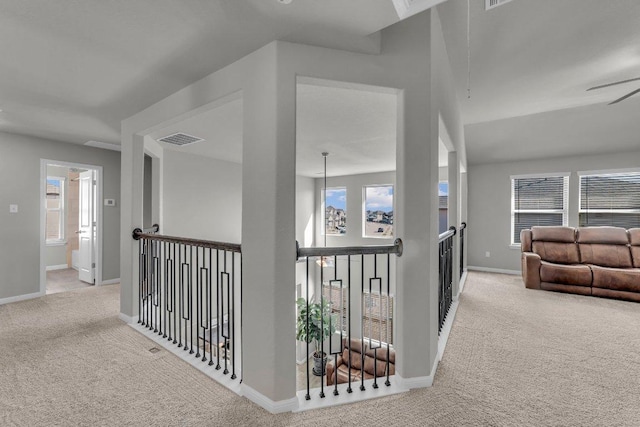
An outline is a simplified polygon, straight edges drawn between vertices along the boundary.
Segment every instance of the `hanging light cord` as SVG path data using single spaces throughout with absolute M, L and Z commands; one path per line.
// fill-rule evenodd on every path
M 470 42 L 471 44 L 470 31 L 470 0 L 467 0 L 467 64 L 468 68 L 467 79 L 467 91 L 468 99 L 472 98 L 471 97 L 471 90 L 470 86 L 471 80 L 471 71 L 470 67 L 471 53 L 471 49 Z
M 327 245 L 328 222 L 327 214 L 328 210 L 327 203 L 327 161 L 328 152 L 323 152 L 322 154 L 324 158 L 324 196 L 325 218 L 325 224 L 324 243 L 324 247 L 328 246 Z

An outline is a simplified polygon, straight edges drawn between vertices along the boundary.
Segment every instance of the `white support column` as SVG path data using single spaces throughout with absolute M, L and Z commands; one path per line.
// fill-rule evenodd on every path
M 412 71 L 424 83 L 419 90 L 404 91 L 398 98 L 398 121 L 396 190 L 397 221 L 397 234 L 404 241 L 404 252 L 397 262 L 397 301 L 395 346 L 397 350 L 396 362 L 397 374 L 404 379 L 404 385 L 409 388 L 431 386 L 437 361 L 438 341 L 438 214 L 438 117 L 433 117 L 433 102 L 431 88 L 431 55 L 430 42 L 431 20 L 430 13 L 426 12 L 394 26 L 392 30 L 403 31 L 405 25 L 418 25 L 422 33 L 416 32 L 414 42 L 424 46 L 424 57 L 417 57 Z M 394 34 L 389 30 L 385 35 L 389 49 L 393 48 Z
M 132 239 L 132 230 L 137 227 L 142 227 L 143 207 L 144 154 L 144 146 L 143 137 L 132 134 L 123 128 L 121 160 L 121 231 L 120 254 L 121 277 L 120 300 L 120 317 L 127 322 L 133 321 L 138 315 L 138 243 Z
M 277 44 L 273 44 L 259 53 L 264 54 L 263 68 L 252 76 L 243 90 L 243 196 L 242 225 L 243 279 L 243 394 L 271 412 L 291 411 L 297 407 L 296 389 L 295 332 L 295 264 L 296 258 L 295 235 L 295 100 L 296 82 L 294 74 L 279 71 L 277 59 Z
M 452 293 L 455 301 L 459 293 L 459 281 L 460 251 L 459 228 L 460 228 L 459 201 L 459 165 L 458 156 L 456 151 L 450 151 L 448 154 L 448 225 L 456 227 L 457 233 L 454 239 L 453 264 Z

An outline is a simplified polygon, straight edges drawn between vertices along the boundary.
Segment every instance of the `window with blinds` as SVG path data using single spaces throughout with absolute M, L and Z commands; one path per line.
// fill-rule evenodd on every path
M 45 231 L 47 243 L 58 243 L 64 241 L 64 178 L 58 177 L 48 177 L 46 181 L 46 198 L 45 202 L 46 212 L 46 222 Z
M 562 176 L 512 177 L 512 187 L 511 244 L 520 244 L 520 231 L 535 226 L 562 226 L 567 224 L 568 176 Z
M 616 226 L 626 228 L 640 228 L 640 172 L 630 172 L 628 173 L 592 174 L 580 176 L 580 197 L 579 226 Z

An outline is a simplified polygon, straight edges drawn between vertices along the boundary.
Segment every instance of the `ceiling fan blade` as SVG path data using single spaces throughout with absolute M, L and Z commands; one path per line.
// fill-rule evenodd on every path
M 639 88 L 612 102 L 607 105 L 612 105 L 620 102 L 638 93 L 640 93 L 640 88 Z
M 604 88 L 627 83 L 631 82 L 638 81 L 640 80 L 640 77 L 636 78 L 634 78 L 616 82 L 597 86 L 587 89 L 587 91 L 589 91 Z

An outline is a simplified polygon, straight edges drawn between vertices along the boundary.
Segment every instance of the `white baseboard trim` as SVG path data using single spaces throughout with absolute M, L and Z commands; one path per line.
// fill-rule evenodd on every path
M 274 414 L 286 412 L 291 412 L 297 410 L 299 401 L 298 397 L 294 397 L 286 400 L 278 401 L 274 401 L 254 389 L 246 384 L 241 384 L 241 395 L 242 395 L 271 413 Z
M 120 312 L 118 318 L 128 324 L 133 324 L 137 323 L 138 319 L 138 316 L 129 316 L 121 312 Z
M 189 364 L 217 382 L 237 394 L 242 396 L 240 380 L 241 375 L 238 369 L 236 369 L 237 378 L 232 381 L 230 373 L 225 375 L 222 369 L 216 370 L 214 365 L 209 365 L 188 352 L 174 344 L 151 330 L 137 323 L 137 316 L 136 323 L 130 323 L 129 326 L 143 335 L 156 343 L 167 351 L 172 353 Z
M 46 266 L 46 271 L 53 271 L 57 270 L 68 269 L 69 268 L 67 264 L 58 264 L 60 265 L 56 265 Z
M 108 285 L 115 284 L 119 284 L 121 280 L 119 279 L 121 278 L 118 278 L 114 279 L 102 280 L 101 285 Z
M 467 270 L 474 271 L 487 272 L 504 274 L 515 275 L 521 275 L 521 271 L 519 270 L 515 270 L 501 269 L 485 267 L 473 266 L 469 266 L 468 265 Z
M 459 292 L 458 296 L 463 292 L 467 277 L 467 272 L 468 271 L 464 270 L 463 274 L 460 279 L 459 284 Z
M 35 293 L 27 294 L 10 297 L 8 297 L 0 299 L 0 305 L 27 300 L 37 298 L 45 295 L 45 292 L 37 292 Z
M 402 386 L 407 389 L 411 389 L 431 387 L 434 379 L 439 361 L 437 356 L 432 366 L 431 372 L 428 376 L 418 377 L 404 378 L 397 375 L 396 376 L 399 380 Z
M 352 393 L 347 393 L 348 383 L 338 384 L 338 396 L 334 395 L 335 385 L 324 387 L 325 398 L 320 398 L 321 387 L 311 389 L 309 393 L 311 399 L 306 401 L 306 390 L 297 391 L 297 408 L 292 412 L 301 412 L 314 409 L 330 407 L 383 397 L 395 394 L 403 393 L 409 391 L 405 384 L 405 380 L 397 374 L 390 377 L 390 386 L 385 386 L 386 377 L 381 377 L 377 378 L 378 388 L 373 388 L 373 379 L 364 380 L 365 391 L 360 390 L 361 381 L 352 383 Z

